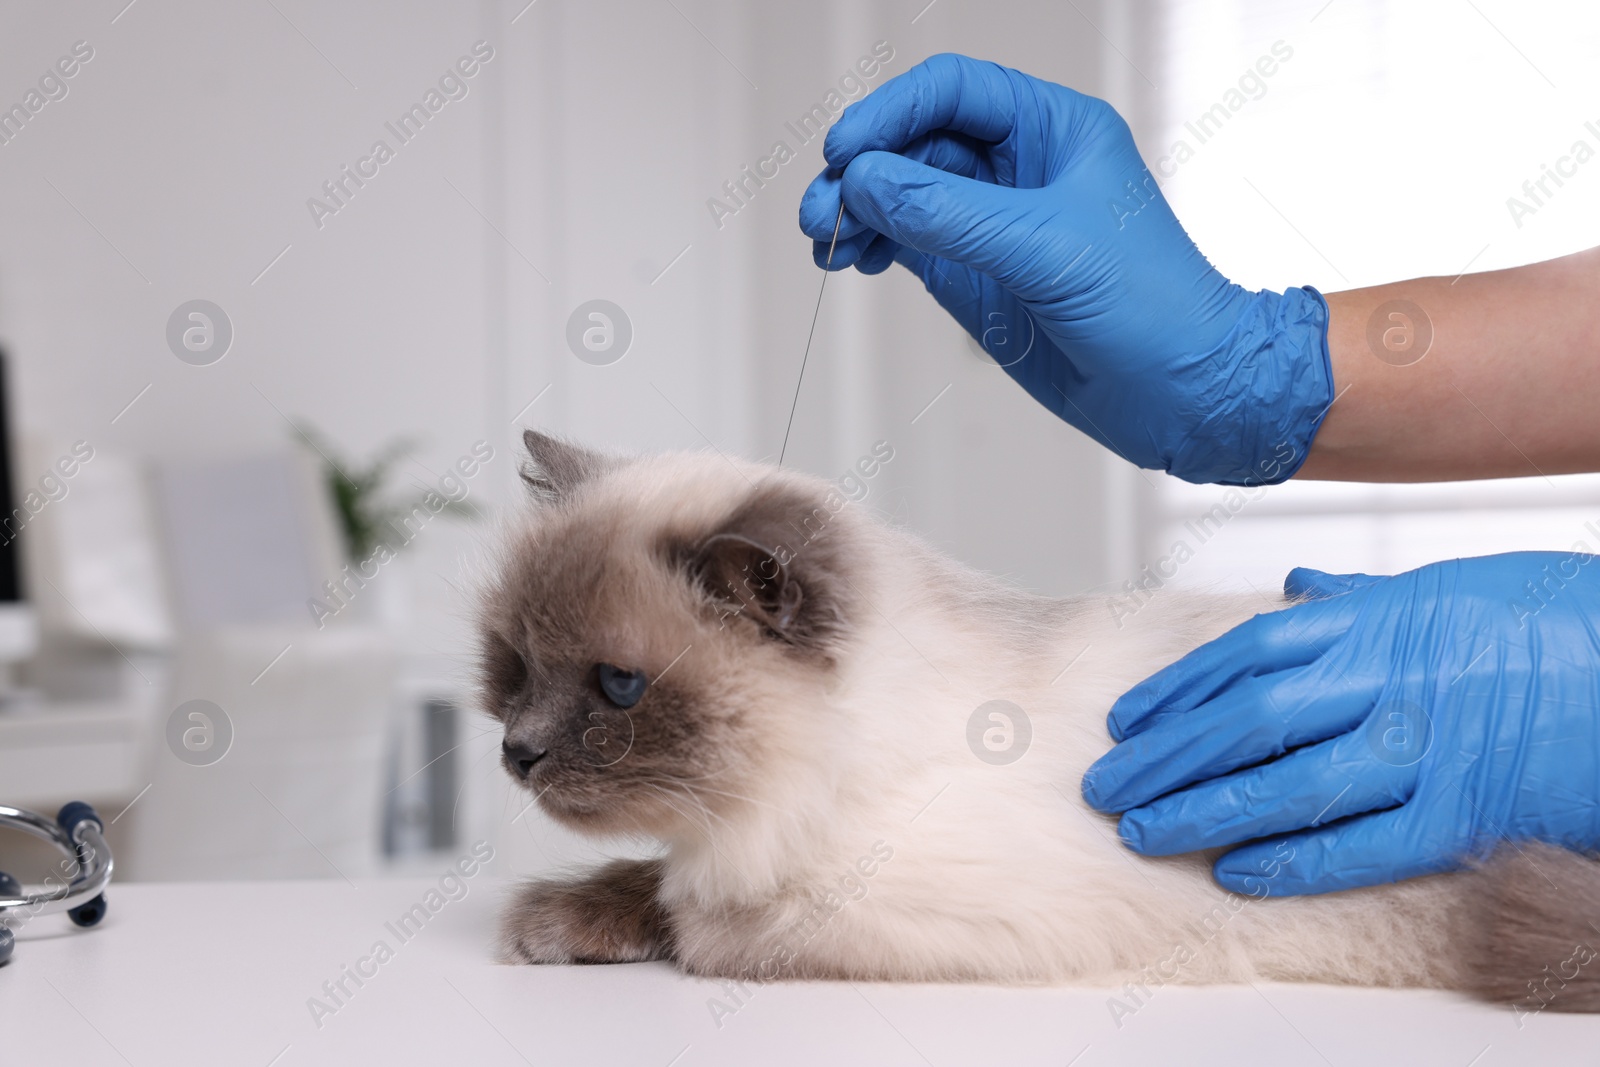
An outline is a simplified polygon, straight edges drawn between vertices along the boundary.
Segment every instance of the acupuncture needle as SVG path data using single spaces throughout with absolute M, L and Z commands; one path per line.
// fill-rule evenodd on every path
M 807 340 L 794 396 L 782 446 L 778 467 L 782 466 L 802 384 L 807 360 L 814 336 L 823 295 L 828 277 L 845 208 L 841 198 L 841 205 L 831 239 L 823 276 Z

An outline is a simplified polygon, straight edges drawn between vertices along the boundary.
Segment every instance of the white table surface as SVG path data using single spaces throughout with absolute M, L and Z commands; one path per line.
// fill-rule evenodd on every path
M 1600 1063 L 1600 1018 L 1544 1014 L 1517 1021 L 1510 1012 L 1442 993 L 1276 985 L 1200 989 L 1163 987 L 1118 1029 L 1108 1006 L 1109 990 L 786 983 L 762 987 L 718 1028 L 707 1001 L 723 995 L 716 983 L 687 978 L 660 964 L 595 967 L 509 967 L 493 963 L 487 947 L 506 884 L 480 874 L 463 899 L 445 906 L 404 945 L 384 926 L 424 897 L 431 880 L 113 885 L 108 918 L 96 930 L 76 931 L 61 917 L 46 917 L 21 931 L 12 963 L 0 968 L 0 1066 L 119 1065 L 293 1067 L 309 1064 L 633 1064 L 655 1067 L 731 1064 L 1012 1065 L 1195 1064 L 1472 1065 Z M 398 949 L 319 1029 L 306 1001 L 382 938 Z

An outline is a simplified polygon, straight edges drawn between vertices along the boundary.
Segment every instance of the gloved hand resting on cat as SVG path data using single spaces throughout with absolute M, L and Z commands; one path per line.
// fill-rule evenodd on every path
M 1121 836 L 1139 853 L 1165 855 L 1253 841 L 1220 857 L 1214 868 L 1219 884 L 1239 892 L 1264 885 L 1272 895 L 1293 895 L 1372 885 L 1456 867 L 1501 839 L 1540 839 L 1580 850 L 1600 848 L 1600 558 L 1580 553 L 1526 552 L 1432 564 L 1394 577 L 1338 576 L 1299 568 L 1288 576 L 1285 592 L 1310 602 L 1256 617 L 1139 684 L 1114 705 L 1108 727 L 1120 743 L 1091 767 L 1083 782 L 1084 797 L 1099 810 L 1122 813 Z M 1284 839 L 1297 857 L 1269 880 L 1258 877 Z
M 800 207 L 800 228 L 816 241 L 816 262 L 825 265 L 842 197 L 846 206 L 830 268 L 878 273 L 896 260 L 917 273 L 940 304 L 1040 403 L 1131 462 L 1196 482 L 1260 485 L 1283 481 L 1299 468 L 1335 395 L 1327 347 L 1328 308 L 1320 294 L 1308 288 L 1252 292 L 1227 280 L 1204 258 L 1176 219 L 1117 112 L 1105 102 L 995 64 L 941 54 L 919 64 L 848 109 L 826 136 L 828 168 L 808 187 Z

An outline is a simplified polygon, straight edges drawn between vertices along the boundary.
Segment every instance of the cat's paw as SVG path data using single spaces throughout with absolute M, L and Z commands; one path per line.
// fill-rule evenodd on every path
M 500 957 L 506 963 L 551 964 L 635 962 L 671 957 L 671 944 L 664 911 L 657 899 L 660 883 L 660 868 L 657 862 L 615 861 L 590 876 L 572 881 L 538 881 L 518 888 L 501 920 Z
M 535 882 L 521 887 L 515 892 L 502 918 L 499 945 L 501 962 L 528 964 L 564 964 L 578 962 L 597 939 L 589 930 L 590 923 L 571 886 L 552 882 Z

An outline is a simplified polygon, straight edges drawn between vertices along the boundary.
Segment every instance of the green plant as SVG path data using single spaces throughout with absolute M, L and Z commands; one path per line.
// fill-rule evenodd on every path
M 397 465 L 415 450 L 416 442 L 408 438 L 397 439 L 386 446 L 372 459 L 363 464 L 339 453 L 320 433 L 306 425 L 295 425 L 297 436 L 318 454 L 324 478 L 334 504 L 349 559 L 353 562 L 369 559 L 381 544 L 396 552 L 407 543 L 407 538 L 395 536 L 395 522 L 406 516 L 430 494 L 437 494 L 437 490 L 427 486 L 414 495 L 400 496 L 386 488 Z M 478 515 L 477 509 L 464 501 L 446 500 L 439 513 L 468 518 Z

